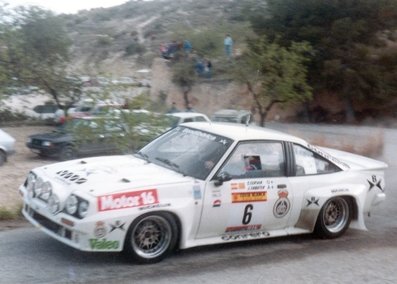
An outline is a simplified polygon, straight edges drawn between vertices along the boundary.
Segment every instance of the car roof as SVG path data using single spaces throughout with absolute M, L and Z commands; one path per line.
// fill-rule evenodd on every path
M 177 112 L 173 113 L 166 114 L 169 115 L 182 118 L 196 117 L 199 116 L 207 118 L 208 117 L 204 114 L 195 112 Z
M 279 140 L 292 142 L 302 144 L 308 144 L 305 140 L 295 136 L 275 130 L 267 128 L 251 125 L 246 126 L 241 124 L 231 123 L 212 122 L 208 123 L 198 122 L 189 122 L 182 125 L 185 126 L 195 128 L 200 130 L 205 131 L 240 141 L 243 140 L 259 140 L 263 139 L 270 140 Z
M 245 115 L 250 114 L 250 111 L 246 110 L 227 109 L 226 109 L 222 109 L 217 111 L 212 115 L 217 116 L 232 116 Z

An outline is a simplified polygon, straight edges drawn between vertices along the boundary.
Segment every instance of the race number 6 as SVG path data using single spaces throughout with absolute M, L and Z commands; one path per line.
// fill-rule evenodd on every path
M 245 207 L 242 221 L 242 223 L 245 225 L 249 224 L 252 218 L 252 212 L 251 212 L 253 209 L 253 205 L 251 204 L 249 204 Z

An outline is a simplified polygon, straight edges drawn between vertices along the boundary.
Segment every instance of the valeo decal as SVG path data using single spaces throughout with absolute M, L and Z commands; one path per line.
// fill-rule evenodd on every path
M 104 239 L 89 239 L 90 247 L 93 250 L 107 250 L 118 249 L 119 247 L 119 241 L 114 241 L 103 238 Z

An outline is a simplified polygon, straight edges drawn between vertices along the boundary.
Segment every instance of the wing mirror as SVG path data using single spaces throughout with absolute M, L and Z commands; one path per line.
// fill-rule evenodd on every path
M 232 180 L 232 176 L 228 173 L 226 172 L 222 172 L 215 178 L 214 185 L 217 186 L 221 186 L 225 181 L 229 181 Z

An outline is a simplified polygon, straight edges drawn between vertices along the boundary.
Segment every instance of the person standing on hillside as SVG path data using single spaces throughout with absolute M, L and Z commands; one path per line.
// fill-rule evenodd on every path
M 226 55 L 228 59 L 231 59 L 232 55 L 233 47 L 233 40 L 230 35 L 231 34 L 226 34 L 226 36 L 224 40 L 224 46 Z

